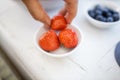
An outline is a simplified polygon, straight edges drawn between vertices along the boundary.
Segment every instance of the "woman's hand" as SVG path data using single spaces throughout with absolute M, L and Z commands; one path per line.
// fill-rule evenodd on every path
M 61 15 L 65 16 L 66 19 L 68 23 L 71 23 L 75 16 L 76 16 L 77 12 L 78 0 L 64 0 L 65 2 L 65 4 L 64 8 L 61 9 L 59 13 Z
M 42 7 L 39 1 L 37 0 L 22 0 L 23 2 L 26 6 L 31 14 L 35 19 L 44 23 L 45 25 L 50 26 L 51 22 L 50 18 L 47 14 L 46 12 Z M 71 23 L 75 16 L 76 16 L 77 10 L 78 0 L 63 0 L 65 1 L 65 5 L 64 8 L 61 9 L 59 13 L 59 14 L 64 16 L 66 18 L 67 22 L 67 23 Z

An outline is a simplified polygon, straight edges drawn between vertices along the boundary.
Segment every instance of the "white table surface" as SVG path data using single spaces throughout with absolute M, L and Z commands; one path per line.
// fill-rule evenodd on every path
M 84 38 L 82 44 L 76 52 L 69 56 L 64 58 L 55 58 L 49 57 L 43 54 L 37 50 L 33 42 L 34 33 L 35 33 L 38 28 L 43 24 L 39 22 L 34 20 L 23 6 L 23 4 L 16 0 L 1 0 L 0 3 L 0 44 L 7 52 L 10 57 L 21 70 L 22 71 L 28 73 L 32 80 L 120 80 L 120 69 L 117 64 L 114 58 L 114 52 L 115 46 L 118 41 L 120 41 L 120 24 L 117 25 L 109 29 L 100 29 L 96 28 L 89 23 L 86 19 L 84 13 L 87 7 L 92 4 L 101 1 L 93 0 L 89 1 L 89 0 L 82 1 L 82 0 L 79 1 L 78 12 L 77 16 L 76 17 L 73 22 L 75 24 L 82 30 Z M 56 15 L 54 14 L 58 10 L 49 12 L 50 16 Z M 118 0 L 113 1 L 120 5 L 120 0 Z

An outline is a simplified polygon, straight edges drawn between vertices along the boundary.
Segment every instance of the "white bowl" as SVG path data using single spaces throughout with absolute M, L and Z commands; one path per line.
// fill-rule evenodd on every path
M 67 28 L 73 29 L 76 33 L 78 37 L 78 43 L 76 47 L 72 49 L 68 49 L 64 47 L 62 47 L 60 46 L 57 50 L 50 52 L 48 52 L 44 50 L 40 47 L 38 42 L 40 37 L 41 37 L 42 34 L 48 31 L 44 26 L 42 26 L 38 29 L 40 30 L 37 30 L 37 33 L 36 31 L 34 41 L 36 47 L 37 47 L 38 50 L 44 54 L 45 54 L 52 57 L 64 57 L 69 55 L 73 53 L 75 53 L 76 49 L 77 50 L 81 43 L 82 39 L 82 35 L 81 30 L 77 27 L 70 25 L 68 25 Z
M 88 13 L 88 10 L 93 9 L 95 5 L 99 5 L 104 6 L 116 11 L 120 14 L 120 6 L 119 6 L 113 2 L 111 1 L 102 1 L 104 2 L 94 4 L 89 7 L 86 12 L 86 17 L 90 23 L 99 28 L 109 28 L 116 25 L 116 24 L 120 23 L 120 19 L 119 21 L 111 22 L 104 22 L 93 19 Z

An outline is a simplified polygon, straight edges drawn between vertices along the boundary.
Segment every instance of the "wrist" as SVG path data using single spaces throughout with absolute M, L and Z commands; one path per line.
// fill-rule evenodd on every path
M 64 0 L 65 2 L 70 3 L 78 3 L 78 0 Z

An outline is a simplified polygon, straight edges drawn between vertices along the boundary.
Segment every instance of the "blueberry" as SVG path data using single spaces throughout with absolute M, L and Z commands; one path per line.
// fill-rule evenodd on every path
M 103 8 L 102 11 L 106 13 L 110 11 L 109 10 L 108 8 Z
M 106 17 L 103 17 L 102 15 L 98 15 L 97 14 L 96 19 L 103 22 L 107 22 L 107 21 Z
M 118 13 L 114 13 L 113 16 L 114 21 L 118 21 L 120 18 L 120 17 Z
M 113 12 L 115 11 L 109 8 L 108 9 L 111 14 L 115 13 Z
M 98 9 L 97 9 L 94 11 L 96 15 L 101 15 L 102 13 L 102 11 Z
M 109 11 L 106 15 L 108 16 L 106 17 L 111 17 L 112 15 L 111 11 L 110 13 Z
M 89 10 L 88 13 L 92 18 L 95 18 L 95 14 L 93 10 Z
M 96 18 L 96 20 L 103 21 L 103 16 L 101 15 L 97 15 Z
M 107 22 L 113 22 L 114 21 L 112 17 L 108 17 L 107 20 Z
M 109 10 L 107 8 L 103 8 L 102 11 L 102 15 L 105 17 L 107 17 L 107 13 L 109 13 Z
M 103 11 L 102 16 L 107 18 L 107 14 L 108 13 L 104 12 Z
M 102 7 L 100 5 L 96 5 L 94 9 L 97 10 L 102 10 Z
M 102 21 L 105 22 L 107 22 L 107 18 L 103 17 Z

